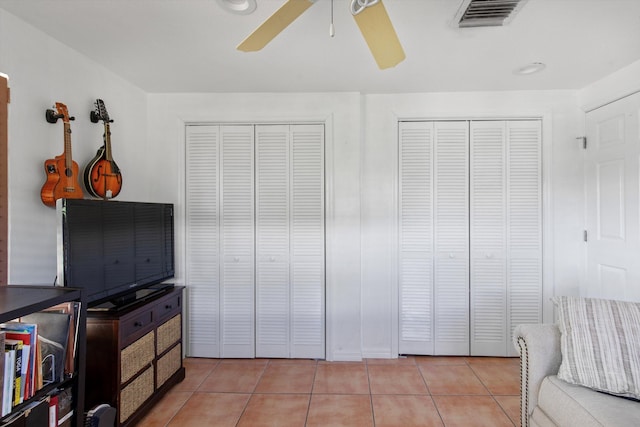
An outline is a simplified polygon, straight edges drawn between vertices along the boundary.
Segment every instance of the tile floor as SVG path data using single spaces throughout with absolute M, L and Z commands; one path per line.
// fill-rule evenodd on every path
M 256 359 L 249 360 L 189 358 L 185 360 L 186 378 L 169 392 L 138 425 L 143 427 L 264 426 L 380 427 L 448 426 L 519 426 L 519 358 L 447 357 L 420 356 L 390 360 L 370 359 L 360 362 L 332 362 L 305 360 Z

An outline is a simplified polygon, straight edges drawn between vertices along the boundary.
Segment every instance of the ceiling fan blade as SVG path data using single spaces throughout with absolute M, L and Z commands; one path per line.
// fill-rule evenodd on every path
M 359 13 L 353 16 L 380 69 L 384 69 L 393 67 L 404 60 L 406 56 L 382 1 L 382 0 L 372 6 L 367 7 Z
M 287 2 L 265 21 L 242 42 L 237 47 L 238 50 L 247 52 L 260 50 L 265 46 L 282 31 L 294 21 L 313 4 L 317 0 L 287 0 Z

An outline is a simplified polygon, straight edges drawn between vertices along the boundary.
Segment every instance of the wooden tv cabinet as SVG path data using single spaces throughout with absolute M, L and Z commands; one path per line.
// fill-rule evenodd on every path
M 89 310 L 87 317 L 87 340 L 86 391 L 85 408 L 88 410 L 98 404 L 106 403 L 117 409 L 116 423 L 117 427 L 133 424 L 140 420 L 163 395 L 174 385 L 185 378 L 185 370 L 182 364 L 182 322 L 183 286 L 176 286 L 159 295 L 120 310 L 110 311 Z

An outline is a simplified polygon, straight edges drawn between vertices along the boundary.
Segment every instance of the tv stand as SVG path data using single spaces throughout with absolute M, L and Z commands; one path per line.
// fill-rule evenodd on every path
M 137 423 L 172 386 L 184 379 L 186 371 L 182 365 L 182 310 L 183 286 L 175 286 L 155 290 L 149 295 L 116 310 L 91 310 L 87 317 L 87 383 L 92 385 L 86 389 L 85 409 L 89 409 L 97 404 L 106 403 L 116 408 L 117 412 L 115 427 L 123 427 Z
M 160 283 L 122 295 L 97 305 L 88 308 L 88 311 L 120 311 L 145 301 L 156 298 L 174 288 L 174 283 Z

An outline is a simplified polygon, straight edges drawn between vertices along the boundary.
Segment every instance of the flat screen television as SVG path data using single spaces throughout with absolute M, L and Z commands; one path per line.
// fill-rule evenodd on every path
M 137 291 L 147 289 L 174 277 L 174 235 L 173 204 L 159 203 L 130 202 L 107 200 L 58 199 L 56 208 L 58 219 L 58 285 L 85 289 L 85 293 L 89 307 L 96 306 L 102 303 L 135 297 Z

